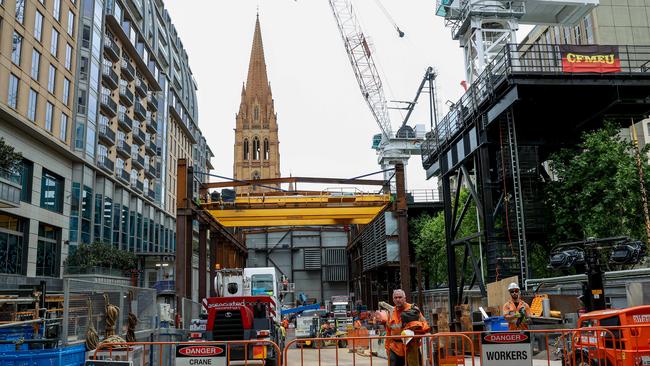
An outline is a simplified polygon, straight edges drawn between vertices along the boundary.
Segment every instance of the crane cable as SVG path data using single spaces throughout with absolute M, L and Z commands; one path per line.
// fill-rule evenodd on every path
M 378 6 L 382 11 L 386 17 L 391 23 L 398 33 L 398 37 L 402 38 L 406 35 L 405 34 L 399 27 L 395 21 L 387 10 L 380 1 L 381 0 L 375 0 L 375 1 Z

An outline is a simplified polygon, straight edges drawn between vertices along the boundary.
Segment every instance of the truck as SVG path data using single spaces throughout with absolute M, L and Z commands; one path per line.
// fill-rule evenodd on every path
M 205 330 L 201 334 L 201 339 L 207 341 L 224 341 L 253 340 L 266 341 L 247 345 L 230 345 L 230 360 L 234 362 L 247 360 L 248 364 L 256 364 L 271 366 L 278 366 L 278 351 L 267 342 L 274 342 L 282 349 L 284 341 L 280 329 L 280 319 L 281 304 L 278 300 L 278 274 L 276 269 L 271 267 L 260 268 L 222 269 L 217 271 L 214 282 L 214 286 L 217 296 L 204 299 L 203 305 L 207 312 L 207 319 Z
M 349 316 L 350 314 L 350 308 L 349 297 L 344 295 L 337 295 L 331 297 L 330 307 L 330 311 L 333 315 L 335 324 L 337 330 L 341 331 L 345 331 L 353 325 L 353 318 Z

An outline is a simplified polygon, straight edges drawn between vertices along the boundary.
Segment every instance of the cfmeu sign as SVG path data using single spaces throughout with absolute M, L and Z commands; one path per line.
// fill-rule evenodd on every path
M 530 336 L 530 332 L 484 332 L 481 337 L 482 347 L 481 358 L 482 356 L 481 365 L 486 366 L 532 366 L 532 349 Z
M 222 346 L 214 345 L 189 345 L 185 344 L 176 346 L 176 357 L 175 366 L 198 366 L 202 365 L 217 366 L 226 366 L 226 351 Z

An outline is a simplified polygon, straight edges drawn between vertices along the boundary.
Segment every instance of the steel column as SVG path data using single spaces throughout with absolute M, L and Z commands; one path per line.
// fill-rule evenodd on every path
M 177 231 L 176 256 L 175 271 L 175 281 L 177 304 L 177 312 L 181 311 L 183 298 L 191 298 L 192 270 L 192 221 L 193 215 L 192 206 L 192 193 L 193 167 L 187 164 L 186 159 L 179 159 L 177 167 L 178 176 L 177 185 L 177 217 L 176 221 Z
M 406 198 L 405 175 L 404 171 L 405 167 L 402 163 L 395 164 L 395 174 L 397 198 L 396 203 L 396 212 L 398 220 L 399 243 L 400 263 L 400 278 L 401 286 L 405 293 L 407 299 L 412 301 L 411 296 L 410 254 L 409 249 L 407 211 L 408 211 Z
M 210 279 L 210 296 L 212 297 L 216 296 L 216 292 L 214 288 L 214 279 L 216 275 L 215 269 L 215 265 L 217 262 L 217 252 L 218 240 L 217 242 L 218 237 L 217 233 L 211 230 L 210 235 L 210 246 L 209 255 L 210 259 L 209 263 Z
M 206 266 L 207 254 L 207 226 L 204 224 L 199 224 L 199 243 L 198 266 L 198 282 L 199 290 L 198 288 L 199 302 L 206 297 L 206 275 L 207 270 Z

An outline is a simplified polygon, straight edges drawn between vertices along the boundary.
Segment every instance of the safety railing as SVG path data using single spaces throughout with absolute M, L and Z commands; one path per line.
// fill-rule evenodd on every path
M 441 148 L 452 141 L 459 132 L 469 125 L 482 110 L 483 103 L 493 96 L 509 76 L 521 76 L 526 75 L 538 77 L 564 75 L 583 76 L 604 75 L 600 73 L 583 72 L 579 73 L 566 73 L 563 64 L 563 55 L 560 44 L 546 44 L 526 45 L 508 44 L 500 51 L 469 88 L 457 103 L 453 104 L 447 114 L 427 136 L 421 146 L 422 162 L 425 169 L 429 168 L 435 160 L 437 155 L 442 152 Z M 620 70 L 615 72 L 615 75 L 627 76 L 646 75 L 650 77 L 650 70 L 648 66 L 650 61 L 650 46 L 613 45 L 615 46 L 598 46 L 612 49 L 617 51 L 620 66 Z
M 133 366 L 170 366 L 183 364 L 194 365 L 257 365 L 278 366 L 282 365 L 282 353 L 280 347 L 274 342 L 267 340 L 240 340 L 236 341 L 205 341 L 171 342 L 122 342 L 100 343 L 95 350 L 90 352 L 89 360 L 131 361 Z M 215 362 L 204 361 L 207 358 L 212 358 Z M 187 363 L 179 362 L 179 359 L 186 359 Z

